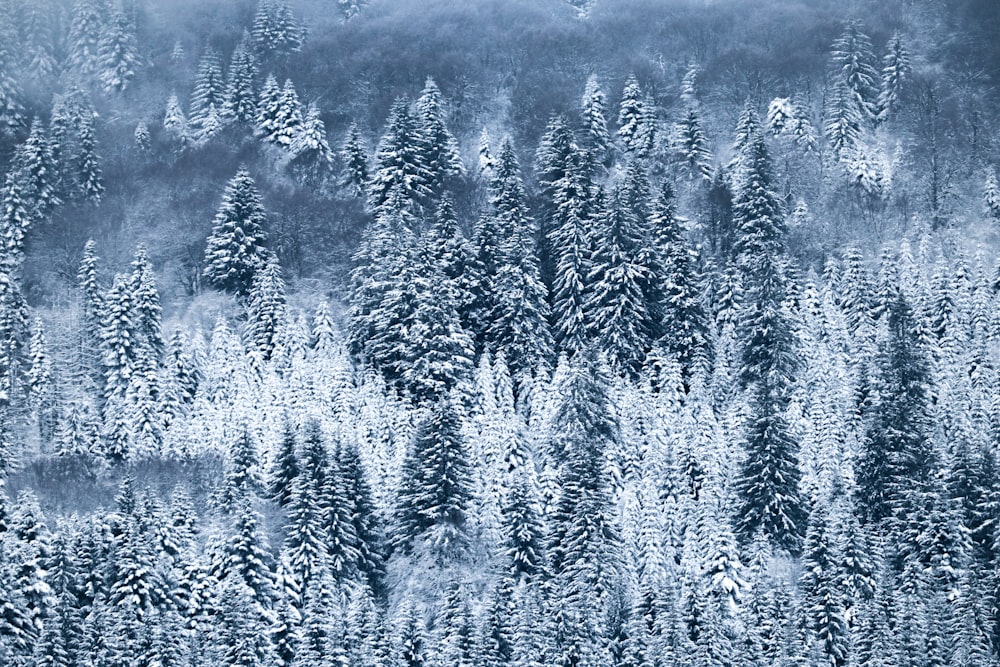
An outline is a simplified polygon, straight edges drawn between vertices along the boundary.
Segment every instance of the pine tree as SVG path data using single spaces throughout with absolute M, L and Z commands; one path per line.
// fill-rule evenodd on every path
M 302 126 L 289 147 L 289 152 L 293 157 L 291 164 L 293 170 L 303 182 L 321 185 L 332 169 L 334 156 L 327 139 L 325 125 L 320 117 L 319 108 L 314 104 L 309 104 L 306 110 Z
M 256 185 L 245 168 L 241 169 L 227 185 L 222 202 L 213 222 L 213 229 L 207 240 L 204 275 L 215 287 L 246 297 L 251 289 L 255 275 L 265 264 L 270 254 L 264 245 L 267 237 L 263 230 L 266 217 Z
M 803 572 L 799 580 L 805 600 L 806 623 L 820 644 L 825 663 L 837 667 L 849 664 L 849 636 L 842 596 L 836 577 L 836 567 L 839 555 L 832 545 L 823 508 L 814 508 L 811 514 L 803 551 Z
M 294 86 L 291 80 L 287 79 L 282 88 L 277 103 L 276 111 L 272 120 L 274 126 L 272 131 L 265 139 L 283 148 L 290 149 L 304 129 L 304 121 L 301 104 Z
M 707 139 L 701 127 L 701 119 L 697 109 L 691 106 L 678 124 L 676 130 L 676 148 L 684 162 L 693 173 L 701 176 L 706 179 L 710 179 L 712 174 L 711 159 L 711 154 L 707 145 Z
M 776 546 L 795 551 L 805 530 L 805 515 L 798 489 L 800 474 L 797 457 L 797 446 L 785 417 L 792 380 L 799 365 L 793 327 L 785 308 L 788 292 L 784 266 L 786 232 L 779 201 L 772 190 L 769 159 L 763 138 L 757 134 L 750 145 L 744 168 L 744 175 L 733 207 L 739 235 L 736 241 L 737 260 L 746 294 L 740 326 L 742 342 L 741 381 L 753 389 L 745 442 L 746 454 L 737 484 L 738 500 L 736 532 L 746 542 L 761 530 Z
M 104 188 L 99 158 L 96 152 L 96 144 L 93 115 L 85 115 L 81 120 L 79 127 L 79 152 L 77 158 L 76 170 L 78 179 L 76 195 L 86 201 L 96 204 L 100 202 L 104 192 Z
M 415 212 L 420 204 L 431 194 L 429 185 L 431 177 L 428 167 L 422 160 L 420 131 L 405 99 L 398 99 L 391 109 L 386 130 L 378 146 L 375 157 L 375 167 L 368 188 L 368 205 L 371 211 L 376 212 L 387 206 L 393 193 L 397 192 L 402 198 L 408 211 Z
M 25 7 L 22 16 L 22 34 L 24 47 L 21 56 L 24 68 L 35 82 L 42 83 L 49 81 L 56 71 L 58 65 L 53 54 L 54 50 L 50 20 L 50 14 L 54 8 L 48 3 L 43 1 Z
M 983 193 L 984 215 L 996 224 L 1000 222 L 1000 187 L 994 169 L 988 170 Z
M 613 520 L 608 476 L 605 466 L 607 453 L 618 441 L 619 429 L 610 407 L 607 392 L 608 379 L 601 370 L 594 354 L 580 355 L 559 386 L 560 400 L 553 420 L 552 439 L 548 446 L 561 464 L 558 470 L 559 497 L 553 512 L 551 532 L 548 541 L 551 568 L 557 588 L 559 610 L 555 619 L 556 663 L 573 665 L 575 660 L 600 659 L 600 632 L 598 624 L 602 608 L 614 593 L 612 585 L 619 570 L 618 538 Z
M 259 0 L 251 31 L 256 52 L 263 61 L 274 57 L 285 57 L 300 50 L 305 36 L 304 31 L 298 24 L 286 0 Z
M 238 44 L 231 57 L 226 86 L 221 108 L 223 115 L 227 120 L 248 126 L 255 122 L 257 115 L 257 96 L 255 90 L 255 82 L 258 72 L 257 65 L 250 48 L 248 34 L 244 36 Z
M 96 76 L 99 70 L 101 42 L 107 15 L 107 6 L 100 0 L 76 0 L 73 7 L 73 13 L 68 36 L 68 64 L 77 75 L 86 78 Z
M 874 121 L 878 112 L 878 97 L 881 80 L 870 40 L 861 30 L 859 22 L 850 22 L 846 27 L 844 32 L 833 44 L 831 50 L 831 61 L 835 79 L 847 87 L 850 102 L 865 121 Z
M 505 575 L 515 581 L 523 579 L 529 580 L 541 573 L 544 566 L 544 535 L 538 511 L 529 486 L 528 475 L 523 472 L 517 475 L 512 485 L 502 514 L 505 520 L 504 551 Z
M 834 83 L 827 100 L 824 131 L 834 156 L 838 159 L 843 160 L 849 159 L 854 153 L 860 139 L 863 117 L 851 95 L 850 88 L 841 80 Z
M 419 142 L 420 163 L 427 169 L 427 185 L 433 194 L 440 195 L 444 185 L 452 179 L 464 174 L 465 168 L 460 155 L 457 142 L 446 127 L 440 90 L 432 78 L 428 78 L 416 106 L 420 137 Z
M 352 123 L 348 130 L 347 136 L 341 151 L 344 166 L 341 178 L 341 186 L 348 187 L 354 196 L 361 198 L 366 197 L 369 178 L 368 159 L 367 150 L 356 123 Z
M 171 94 L 167 101 L 163 123 L 164 130 L 183 145 L 189 137 L 188 128 L 188 122 L 181 108 L 178 98 L 176 94 Z
M 545 285 L 540 280 L 531 221 L 528 214 L 518 162 L 511 144 L 506 141 L 499 156 L 495 177 L 491 185 L 490 216 L 497 232 L 498 249 L 495 273 L 480 269 L 479 294 L 493 290 L 494 296 L 486 320 L 485 339 L 496 353 L 503 352 L 515 377 L 534 372 L 552 356 L 552 343 L 547 324 L 549 315 Z
M 138 50 L 135 28 L 124 13 L 116 12 L 104 28 L 98 47 L 99 79 L 105 93 L 123 92 L 134 77 L 141 62 Z
M 268 482 L 268 496 L 282 507 L 288 506 L 292 500 L 295 482 L 300 473 L 296 434 L 293 424 L 286 419 L 283 429 L 282 436 L 278 451 L 274 459 Z
M 652 277 L 657 287 L 653 321 L 659 324 L 662 343 L 668 352 L 672 353 L 686 375 L 691 376 L 697 367 L 709 362 L 711 351 L 709 318 L 702 301 L 703 288 L 697 272 L 695 255 L 686 238 L 680 221 L 675 212 L 673 188 L 665 182 L 658 197 L 652 219 L 652 232 L 654 236 L 657 269 Z
M 29 364 L 27 370 L 27 382 L 28 402 L 34 412 L 42 442 L 50 442 L 55 428 L 56 415 L 55 411 L 56 391 L 53 375 L 53 368 L 41 318 L 35 317 L 28 345 Z
M 268 74 L 261 88 L 256 107 L 255 127 L 254 132 L 255 136 L 265 138 L 270 142 L 270 137 L 274 136 L 279 129 L 278 122 L 282 91 L 274 75 Z
M 645 158 L 649 156 L 653 149 L 655 141 L 655 127 L 651 120 L 652 110 L 648 108 L 649 102 L 644 96 L 636 78 L 633 74 L 626 82 L 622 95 L 618 120 L 618 136 L 625 151 L 639 158 Z
M 471 485 L 469 465 L 459 417 L 451 398 L 444 397 L 432 406 L 430 413 L 419 426 L 406 455 L 397 500 L 394 532 L 392 542 L 395 549 L 410 553 L 418 544 L 426 544 L 442 558 L 460 557 L 468 546 L 467 525 L 467 513 L 470 502 Z
M 581 105 L 581 111 L 583 123 L 587 133 L 587 143 L 593 154 L 593 161 L 598 164 L 606 164 L 610 157 L 611 139 L 608 128 L 607 113 L 607 103 L 605 94 L 596 75 L 592 75 L 588 78 Z
M 247 314 L 246 333 L 248 346 L 257 352 L 264 361 L 271 359 L 275 352 L 277 342 L 286 326 L 286 308 L 285 285 L 281 275 L 281 267 L 276 257 L 272 255 L 265 260 L 264 265 L 256 274 L 247 299 Z
M 929 398 L 930 374 L 929 363 L 918 337 L 918 326 L 905 296 L 899 290 L 888 311 L 888 338 L 880 347 L 878 359 L 878 403 L 873 408 L 866 427 L 859 459 L 856 465 L 857 503 L 862 521 L 876 523 L 891 516 L 898 516 L 905 520 L 914 517 L 904 517 L 908 500 L 919 492 L 930 474 L 932 461 L 932 446 L 929 439 L 930 429 Z
M 23 182 L 23 196 L 28 209 L 34 218 L 43 218 L 62 202 L 57 192 L 58 178 L 58 170 L 53 154 L 51 142 L 42 123 L 36 119 L 32 123 L 29 135 L 23 143 L 16 148 L 13 171 Z
M 134 311 L 134 343 L 140 354 L 148 358 L 153 365 L 158 365 L 163 356 L 165 346 L 162 332 L 160 300 L 151 263 L 145 245 L 141 244 L 137 247 L 133 262 L 130 284 L 132 307 Z
M 646 268 L 640 261 L 639 255 L 642 243 L 640 222 L 626 205 L 623 192 L 617 187 L 608 199 L 601 226 L 595 230 L 592 266 L 588 280 L 592 287 L 586 306 L 591 318 L 592 334 L 598 347 L 606 354 L 612 370 L 632 376 L 638 373 L 650 344 L 649 316 L 641 287 L 648 279 Z
M 24 107 L 21 99 L 22 91 L 14 69 L 14 56 L 5 42 L 0 48 L 0 131 L 6 137 L 10 137 L 22 128 L 25 122 Z
M 188 119 L 194 138 L 198 141 L 206 141 L 220 128 L 219 113 L 226 109 L 226 85 L 223 75 L 220 53 L 210 48 L 205 50 L 200 60 L 191 97 Z
M 910 56 L 900 33 L 895 32 L 890 39 L 887 48 L 887 52 L 882 61 L 881 80 L 881 87 L 878 99 L 878 120 L 883 123 L 890 117 L 898 104 L 903 87 L 909 77 L 911 68 Z

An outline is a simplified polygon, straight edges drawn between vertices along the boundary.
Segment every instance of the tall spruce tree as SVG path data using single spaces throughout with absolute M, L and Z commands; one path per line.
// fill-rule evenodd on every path
M 263 229 L 266 217 L 256 185 L 246 169 L 242 168 L 227 184 L 220 207 L 214 219 L 212 231 L 207 241 L 204 274 L 211 284 L 226 291 L 247 297 L 251 289 L 255 275 L 265 264 L 270 254 L 264 245 L 267 237 Z
M 759 530 L 777 546 L 795 551 L 805 531 L 806 517 L 799 489 L 798 447 L 785 415 L 795 374 L 799 366 L 794 328 L 786 307 L 788 296 L 788 280 L 785 274 L 786 250 L 786 228 L 779 200 L 773 191 L 770 163 L 763 137 L 758 133 L 752 138 L 743 162 L 744 172 L 734 204 L 737 262 L 745 292 L 738 332 L 742 343 L 740 376 L 742 384 L 751 388 L 750 413 L 745 436 L 745 456 L 737 483 L 736 533 L 748 542 Z

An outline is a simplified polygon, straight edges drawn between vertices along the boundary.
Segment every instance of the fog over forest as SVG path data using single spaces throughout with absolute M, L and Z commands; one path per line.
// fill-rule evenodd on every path
M 1000 667 L 1000 4 L 987 0 L 0 0 L 0 667 Z

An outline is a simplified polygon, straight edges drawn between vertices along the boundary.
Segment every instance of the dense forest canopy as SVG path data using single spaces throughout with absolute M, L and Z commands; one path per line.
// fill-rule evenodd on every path
M 1000 665 L 1000 154 L 1000 9 L 990 0 L 668 0 L 0 0 L 0 665 L 363 667 L 881 665 Z

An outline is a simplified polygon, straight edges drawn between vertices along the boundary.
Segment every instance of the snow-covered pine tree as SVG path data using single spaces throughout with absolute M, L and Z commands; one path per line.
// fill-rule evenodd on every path
M 836 569 L 840 555 L 834 546 L 829 531 L 824 507 L 814 507 L 810 515 L 803 551 L 803 571 L 798 581 L 804 596 L 805 623 L 814 636 L 823 663 L 836 667 L 843 667 L 848 664 L 850 656 L 850 637 L 843 604 L 843 593 L 840 589 Z
M 266 217 L 256 185 L 246 169 L 242 167 L 226 187 L 220 207 L 213 222 L 212 232 L 208 238 L 206 247 L 204 275 L 214 286 L 242 297 L 248 295 L 257 272 L 271 255 L 264 245 L 267 237 L 263 229 Z
M 259 0 L 251 31 L 255 49 L 259 57 L 263 60 L 276 57 L 285 57 L 300 50 L 306 33 L 298 24 L 286 0 Z
M 303 109 L 294 85 L 291 80 L 287 78 L 278 97 L 276 109 L 272 119 L 273 129 L 271 133 L 265 136 L 266 140 L 286 149 L 290 149 L 304 129 Z
M 191 97 L 188 118 L 189 127 L 195 140 L 199 142 L 208 140 L 220 127 L 219 114 L 226 109 L 226 84 L 224 79 L 220 54 L 212 48 L 207 48 L 201 56 Z
M 871 123 L 876 119 L 878 112 L 878 100 L 881 78 L 870 39 L 861 29 L 860 21 L 850 21 L 831 48 L 831 65 L 835 81 L 846 87 L 848 99 L 840 103 L 851 104 L 865 123 Z
M 592 161 L 596 164 L 606 165 L 610 157 L 611 145 L 611 138 L 608 127 L 607 112 L 607 101 L 606 96 L 596 75 L 592 75 L 588 78 L 581 104 L 581 114 L 586 134 L 586 143 L 592 154 Z
M 318 186 L 322 184 L 333 167 L 334 155 L 328 143 L 325 125 L 321 117 L 318 106 L 314 103 L 310 103 L 306 109 L 301 128 L 290 145 L 289 152 L 292 157 L 291 166 L 294 172 L 302 182 Z
M 103 27 L 98 49 L 98 75 L 102 88 L 106 93 L 123 92 L 129 85 L 141 63 L 141 58 L 138 50 L 136 29 L 125 12 L 114 12 L 107 24 Z
M 163 123 L 163 127 L 166 132 L 183 146 L 189 138 L 188 125 L 187 119 L 183 112 L 177 95 L 173 92 L 169 97 L 166 104 Z
M 649 101 L 644 95 L 635 76 L 631 75 L 627 81 L 623 90 L 618 119 L 618 136 L 625 152 L 631 154 L 640 159 L 648 157 L 654 148 L 656 130 L 652 113 L 652 109 L 648 109 Z
M 903 88 L 910 75 L 911 68 L 910 55 L 907 49 L 902 36 L 899 32 L 894 32 L 887 45 L 887 51 L 882 60 L 881 79 L 881 87 L 878 99 L 878 122 L 884 122 L 890 118 L 898 105 Z
M 258 71 L 257 65 L 251 50 L 249 35 L 245 34 L 233 52 L 230 62 L 224 96 L 221 108 L 224 118 L 229 121 L 249 126 L 255 122 L 257 115 L 257 95 L 255 91 L 255 83 Z
M 471 487 L 469 464 L 459 416 L 451 397 L 443 397 L 433 405 L 428 415 L 421 423 L 408 449 L 401 475 L 392 539 L 393 548 L 407 553 L 422 545 L 444 560 L 463 556 L 468 546 L 467 523 L 467 512 L 470 505 Z
M 585 307 L 590 317 L 591 334 L 597 345 L 606 355 L 612 371 L 633 377 L 637 374 L 650 347 L 652 333 L 649 328 L 650 319 L 643 293 L 643 285 L 648 282 L 647 267 L 642 263 L 640 255 L 644 241 L 642 237 L 642 224 L 626 204 L 625 193 L 617 186 L 607 199 L 606 207 L 594 231 L 592 264 L 588 278 L 591 288 Z
M 495 274 L 481 273 L 478 292 L 493 291 L 495 300 L 488 315 L 485 339 L 496 353 L 504 353 L 514 378 L 523 379 L 524 374 L 533 374 L 551 359 L 553 344 L 548 326 L 549 312 L 546 287 L 540 278 L 532 221 L 529 216 L 519 165 L 512 145 L 508 140 L 501 149 L 494 179 L 491 186 L 490 216 L 498 233 L 498 260 Z
M 695 253 L 687 240 L 681 222 L 676 214 L 673 190 L 669 183 L 665 181 L 658 196 L 652 216 L 652 227 L 657 269 L 651 278 L 658 287 L 657 319 L 662 334 L 661 341 L 667 351 L 674 356 L 685 376 L 690 377 L 700 367 L 706 367 L 711 357 L 711 332 L 709 316 L 703 304 L 703 287 L 697 270 Z
M 759 530 L 778 547 L 794 551 L 798 548 L 805 529 L 806 515 L 799 492 L 800 471 L 797 456 L 798 447 L 785 416 L 793 380 L 799 364 L 794 328 L 785 304 L 788 297 L 788 280 L 785 274 L 786 250 L 786 230 L 779 200 L 773 190 L 770 162 L 764 140 L 758 131 L 752 139 L 745 158 L 743 177 L 734 202 L 734 215 L 737 226 L 736 252 L 745 293 L 739 331 L 742 346 L 740 378 L 743 385 L 751 387 L 752 393 L 749 421 L 746 426 L 746 453 L 737 483 L 738 500 L 735 530 L 742 540 L 749 541 Z
M 390 112 L 385 133 L 379 143 L 375 157 L 375 166 L 368 187 L 368 208 L 376 213 L 389 202 L 391 193 L 397 190 L 403 196 L 407 211 L 415 212 L 431 193 L 430 186 L 431 175 L 427 166 L 422 159 L 420 130 L 411 112 L 409 103 L 403 98 L 395 102 Z
M 12 172 L 23 181 L 23 197 L 34 219 L 42 219 L 63 201 L 57 191 L 59 170 L 54 158 L 51 141 L 46 133 L 44 124 L 36 118 L 32 123 L 28 137 L 16 148 Z
M 77 176 L 76 191 L 74 195 L 94 204 L 99 203 L 105 190 L 100 165 L 100 159 L 96 152 L 95 124 L 93 114 L 87 114 L 80 119 L 78 134 L 79 150 L 76 161 L 75 170 Z M 148 147 L 148 129 L 145 134 Z
M 76 0 L 74 4 L 67 42 L 68 52 L 67 62 L 71 70 L 79 77 L 84 80 L 97 75 L 100 68 L 100 52 L 105 23 L 108 19 L 108 8 L 102 0 Z
M 416 103 L 416 113 L 419 126 L 419 160 L 427 170 L 427 184 L 432 193 L 439 196 L 444 186 L 452 179 L 464 174 L 465 168 L 460 155 L 457 142 L 446 126 L 441 91 L 432 78 L 428 78 L 421 94 Z
M 286 306 L 285 285 L 277 257 L 272 254 L 264 262 L 263 266 L 255 273 L 252 285 L 247 298 L 246 342 L 249 349 L 253 350 L 264 361 L 270 360 L 275 352 L 277 342 L 286 327 Z
M 1000 224 L 1000 184 L 998 181 L 995 170 L 991 168 L 987 172 L 983 193 L 983 214 L 995 224 Z
M 356 123 L 351 123 L 341 151 L 343 166 L 343 170 L 341 174 L 341 185 L 350 189 L 354 197 L 365 198 L 367 193 L 367 186 L 369 181 L 368 152 L 358 127 Z

